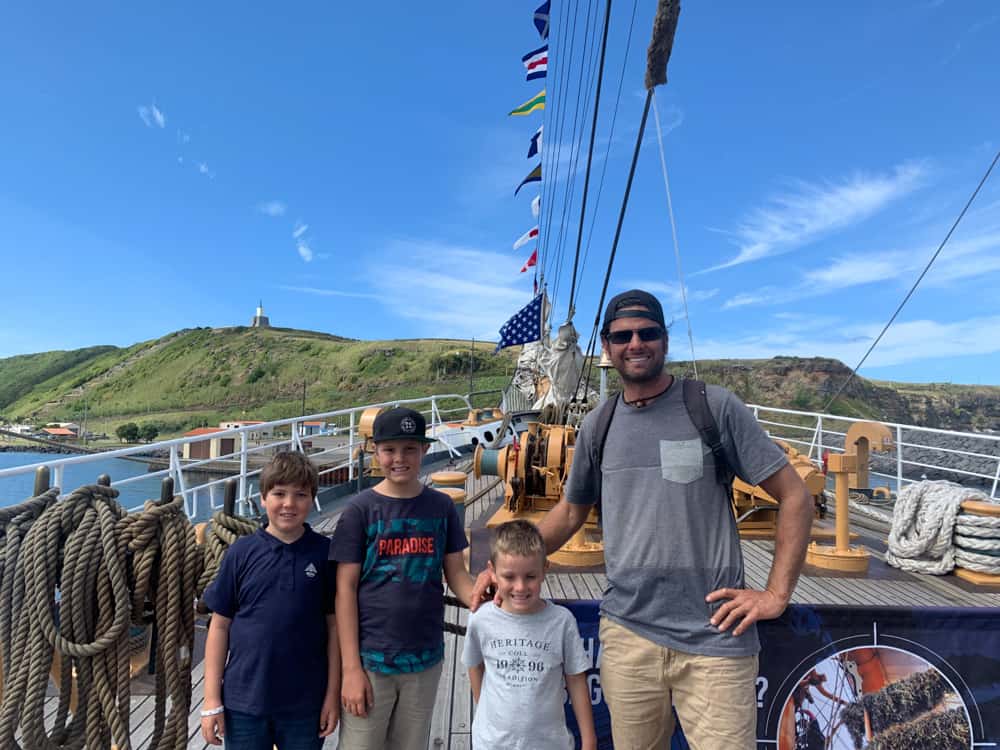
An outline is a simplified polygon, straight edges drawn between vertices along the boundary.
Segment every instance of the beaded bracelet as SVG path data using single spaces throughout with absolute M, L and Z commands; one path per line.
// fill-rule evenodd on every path
M 224 706 L 220 705 L 220 706 L 213 708 L 205 710 L 200 710 L 200 716 L 204 718 L 218 715 L 224 713 Z

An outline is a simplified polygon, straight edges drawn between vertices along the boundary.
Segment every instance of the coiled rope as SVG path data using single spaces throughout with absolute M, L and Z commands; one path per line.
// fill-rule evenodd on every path
M 241 536 L 252 534 L 257 530 L 258 524 L 254 521 L 219 510 L 213 516 L 205 531 L 204 548 L 204 565 L 198 584 L 199 597 L 214 579 L 218 572 L 223 556 L 230 546 Z
M 961 503 L 965 500 L 992 501 L 985 493 L 942 481 L 924 481 L 909 485 L 900 492 L 894 507 L 886 560 L 890 564 L 907 571 L 941 575 L 952 571 L 956 565 L 978 572 L 1000 575 L 1000 519 L 961 512 Z
M 201 550 L 196 541 L 194 528 L 187 517 L 181 495 L 164 500 L 146 502 L 141 513 L 129 514 L 119 524 L 127 550 L 131 555 L 134 585 L 132 595 L 132 622 L 137 625 L 146 624 L 150 604 L 153 616 L 156 683 L 156 700 L 154 712 L 154 727 L 149 747 L 182 750 L 188 745 L 188 715 L 191 699 L 191 673 L 194 642 L 194 603 L 197 593 L 196 587 L 204 562 Z M 169 715 L 166 707 L 168 698 L 170 702 Z
M 24 747 L 33 750 L 76 750 L 81 747 L 129 749 L 129 624 L 153 624 L 157 672 L 157 696 L 151 750 L 185 748 L 191 693 L 191 655 L 194 637 L 192 604 L 202 560 L 180 497 L 148 502 L 142 512 L 128 515 L 116 500 L 119 491 L 104 485 L 83 486 L 58 503 L 56 488 L 0 514 L 4 542 L 3 581 L 0 590 L 0 631 L 4 648 L 4 680 L 0 719 L 0 747 L 19 748 L 14 736 L 19 726 Z M 60 655 L 61 691 L 52 730 L 46 733 L 43 714 L 49 674 L 56 654 Z M 170 714 L 166 713 L 166 699 L 171 701 Z

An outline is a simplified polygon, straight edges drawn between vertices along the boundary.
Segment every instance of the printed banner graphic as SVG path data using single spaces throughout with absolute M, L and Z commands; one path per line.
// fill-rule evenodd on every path
M 756 688 L 758 750 L 902 750 L 906 749 L 963 750 L 984 747 L 1000 747 L 1000 609 L 875 608 L 794 605 L 778 620 L 758 623 L 762 649 Z M 588 679 L 600 750 L 612 749 L 610 719 L 600 684 L 599 612 L 597 602 L 559 602 L 570 608 L 577 620 L 587 653 L 594 658 Z M 686 750 L 688 746 L 680 726 L 671 741 L 671 750 Z M 567 722 L 579 742 L 572 709 L 566 701 Z

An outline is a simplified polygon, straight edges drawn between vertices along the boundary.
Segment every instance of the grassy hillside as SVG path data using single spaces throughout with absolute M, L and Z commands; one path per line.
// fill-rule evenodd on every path
M 475 391 L 505 387 L 516 363 L 517 347 L 494 355 L 490 344 L 438 339 L 379 341 L 357 341 L 307 330 L 234 328 L 184 330 L 126 348 L 102 347 L 0 359 L 0 414 L 12 421 L 82 421 L 86 414 L 91 429 L 112 433 L 117 424 L 127 421 L 155 424 L 163 436 L 233 418 L 269 420 L 303 414 L 303 393 L 306 413 L 317 413 L 353 405 L 451 392 L 464 394 L 470 390 L 469 369 L 473 369 Z M 846 416 L 950 428 L 1000 430 L 1000 388 L 983 386 L 921 385 L 876 382 L 856 377 L 828 411 Z M 698 374 L 701 379 L 728 387 L 747 402 L 810 411 L 823 411 L 851 371 L 836 359 L 777 357 L 766 360 L 722 360 L 698 362 Z M 676 376 L 694 375 L 690 362 L 676 361 L 667 365 Z M 593 367 L 590 384 L 596 390 L 600 373 Z M 617 388 L 617 375 L 611 370 L 611 388 Z
M 35 420 L 80 419 L 85 409 L 91 419 L 160 421 L 166 433 L 234 417 L 271 419 L 301 414 L 304 390 L 307 412 L 320 412 L 354 404 L 437 393 L 468 391 L 470 361 L 474 371 L 474 385 L 477 390 L 502 387 L 516 359 L 509 350 L 494 357 L 490 345 L 480 343 L 474 352 L 465 341 L 433 340 L 362 342 L 321 333 L 278 328 L 260 329 L 238 327 L 221 329 L 202 328 L 180 331 L 164 338 L 98 354 L 45 379 L 23 384 L 18 397 L 1 408 L 5 417 Z M 10 360 L 0 360 L 1 368 Z
M 5 409 L 11 404 L 19 400 L 37 386 L 72 371 L 78 371 L 103 355 L 121 351 L 115 346 L 95 346 L 71 351 L 57 351 L 17 356 L 0 360 L 0 409 Z

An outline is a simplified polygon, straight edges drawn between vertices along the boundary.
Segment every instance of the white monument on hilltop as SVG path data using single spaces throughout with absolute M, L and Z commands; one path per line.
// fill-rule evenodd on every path
M 262 299 L 256 309 L 256 312 L 251 322 L 251 327 L 258 328 L 265 328 L 270 327 L 269 319 L 264 313 L 262 303 Z

